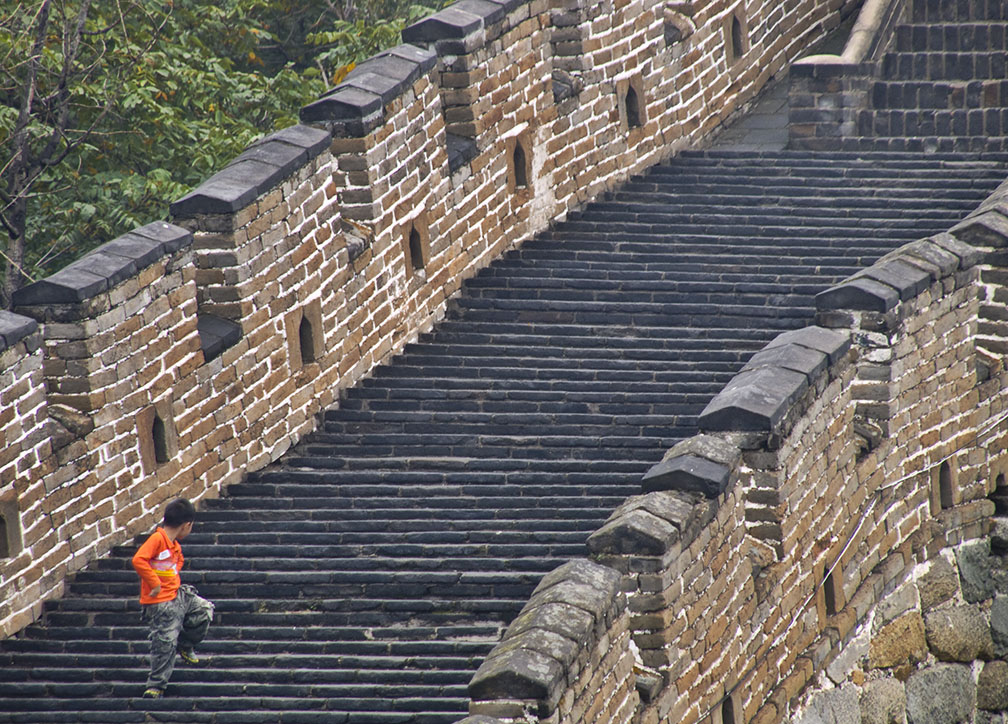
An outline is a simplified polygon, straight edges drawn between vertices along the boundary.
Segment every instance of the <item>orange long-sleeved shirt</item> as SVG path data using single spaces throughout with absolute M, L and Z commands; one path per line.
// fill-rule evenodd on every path
M 141 580 L 140 604 L 158 603 L 174 599 L 181 582 L 179 572 L 183 568 L 184 560 L 180 545 L 177 541 L 169 539 L 163 528 L 158 527 L 154 533 L 142 544 L 132 559 L 132 563 Z M 151 596 L 151 590 L 160 584 L 161 588 L 157 596 Z

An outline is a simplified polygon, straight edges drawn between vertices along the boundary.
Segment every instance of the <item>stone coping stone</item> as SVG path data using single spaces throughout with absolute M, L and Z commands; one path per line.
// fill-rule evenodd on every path
M 671 490 L 698 491 L 710 498 L 717 497 L 727 489 L 732 477 L 734 467 L 692 454 L 681 454 L 656 464 L 646 472 L 642 480 L 642 488 L 644 492 Z
M 896 289 L 886 284 L 867 277 L 862 276 L 850 278 L 816 295 L 815 302 L 817 311 L 849 310 L 860 311 L 886 312 L 895 308 L 900 300 L 900 295 Z
M 37 331 L 38 325 L 35 320 L 6 310 L 0 310 L 0 351 L 8 349 Z
M 709 432 L 745 431 L 778 433 L 789 410 L 808 388 L 808 379 L 805 374 L 780 367 L 763 367 L 740 372 L 708 404 L 699 417 L 698 422 L 700 430 Z
M 51 304 L 72 304 L 82 302 L 110 289 L 159 259 L 174 253 L 192 244 L 192 232 L 159 220 L 139 228 L 101 246 L 48 277 L 18 290 L 14 295 L 14 304 L 19 307 Z
M 1008 247 L 1008 219 L 998 208 L 980 211 L 970 216 L 949 230 L 949 234 L 964 243 L 974 246 L 1000 248 Z
M 467 9 L 461 9 L 457 3 L 415 23 L 402 31 L 402 40 L 407 43 L 431 43 L 442 40 L 450 40 L 463 38 L 476 32 L 484 27 L 484 19 L 479 10 L 481 6 L 497 5 L 487 2 L 476 3 L 471 0 Z M 493 10 L 503 13 L 503 9 L 498 6 Z
M 659 490 L 630 498 L 613 512 L 602 527 L 589 536 L 588 547 L 594 555 L 636 555 L 663 556 L 677 543 L 683 546 L 689 545 L 713 516 L 713 508 L 704 495 L 679 490 Z
M 852 344 L 850 332 L 835 330 L 813 325 L 801 329 L 785 332 L 778 335 L 766 345 L 765 349 L 771 348 L 781 345 L 795 345 L 817 351 L 826 355 L 831 365 L 836 363 L 848 353 Z
M 784 343 L 772 346 L 768 346 L 755 353 L 746 364 L 742 367 L 742 371 L 755 370 L 765 368 L 781 368 L 804 374 L 810 384 L 814 384 L 816 380 L 827 372 L 829 360 L 826 354 L 802 345 Z
M 930 274 L 913 265 L 909 264 L 898 259 L 889 259 L 884 261 L 880 261 L 851 277 L 853 279 L 866 278 L 874 280 L 894 288 L 899 294 L 900 301 L 904 301 L 915 297 L 930 286 Z
M 354 68 L 341 83 L 329 91 L 318 100 L 303 107 L 300 113 L 301 122 L 331 124 L 331 133 L 345 137 L 360 137 L 377 128 L 385 119 L 384 107 L 403 94 L 419 78 L 433 69 L 437 61 L 436 52 L 407 43 L 404 43 L 367 59 Z
M 469 684 L 469 697 L 476 702 L 499 699 L 537 701 L 541 713 L 554 711 L 569 680 L 569 675 L 583 653 L 590 651 L 611 621 L 617 607 L 622 577 L 617 571 L 585 559 L 577 559 L 564 564 L 545 576 L 522 611 L 507 629 L 501 642 L 487 656 Z
M 170 211 L 174 218 L 191 218 L 198 214 L 233 214 L 276 186 L 323 152 L 329 145 L 332 136 L 326 131 L 302 125 L 295 125 L 270 134 L 254 142 L 230 164 L 186 195 L 171 204 Z

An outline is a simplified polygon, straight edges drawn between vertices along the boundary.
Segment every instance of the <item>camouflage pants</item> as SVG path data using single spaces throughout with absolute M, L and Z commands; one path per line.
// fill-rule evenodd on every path
M 197 595 L 196 588 L 183 584 L 174 599 L 160 603 L 143 605 L 142 615 L 150 627 L 149 637 L 151 644 L 150 662 L 151 670 L 147 683 L 148 688 L 165 689 L 174 668 L 177 650 L 191 650 L 202 641 L 206 634 L 213 615 L 213 604 Z

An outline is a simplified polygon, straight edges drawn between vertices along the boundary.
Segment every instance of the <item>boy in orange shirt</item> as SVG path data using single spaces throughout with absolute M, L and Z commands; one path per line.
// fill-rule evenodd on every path
M 185 662 L 195 664 L 199 661 L 192 649 L 204 639 L 212 618 L 213 604 L 197 595 L 194 587 L 181 584 L 179 572 L 185 563 L 179 542 L 191 532 L 195 516 L 195 508 L 189 500 L 180 498 L 172 501 L 165 508 L 163 523 L 140 547 L 131 561 L 141 580 L 140 600 L 143 618 L 150 624 L 151 670 L 143 696 L 147 698 L 158 698 L 162 696 L 174 667 L 176 652 Z

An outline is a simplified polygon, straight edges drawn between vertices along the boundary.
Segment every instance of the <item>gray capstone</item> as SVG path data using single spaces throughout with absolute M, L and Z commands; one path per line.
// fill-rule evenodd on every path
M 988 539 L 978 541 L 962 545 L 956 550 L 956 558 L 959 571 L 963 597 L 967 602 L 976 603 L 993 597 L 994 589 L 990 561 L 990 543 Z
M 861 724 L 906 724 L 906 693 L 903 683 L 896 678 L 890 677 L 866 682 L 863 687 L 860 698 Z
M 793 720 L 794 724 L 861 724 L 861 713 L 857 689 L 852 684 L 841 688 L 820 691 L 811 696 L 808 704 L 799 717 Z
M 976 688 L 970 668 L 964 665 L 952 664 L 938 664 L 913 673 L 906 682 L 906 709 L 909 724 L 956 724 L 971 723 L 976 699 Z

